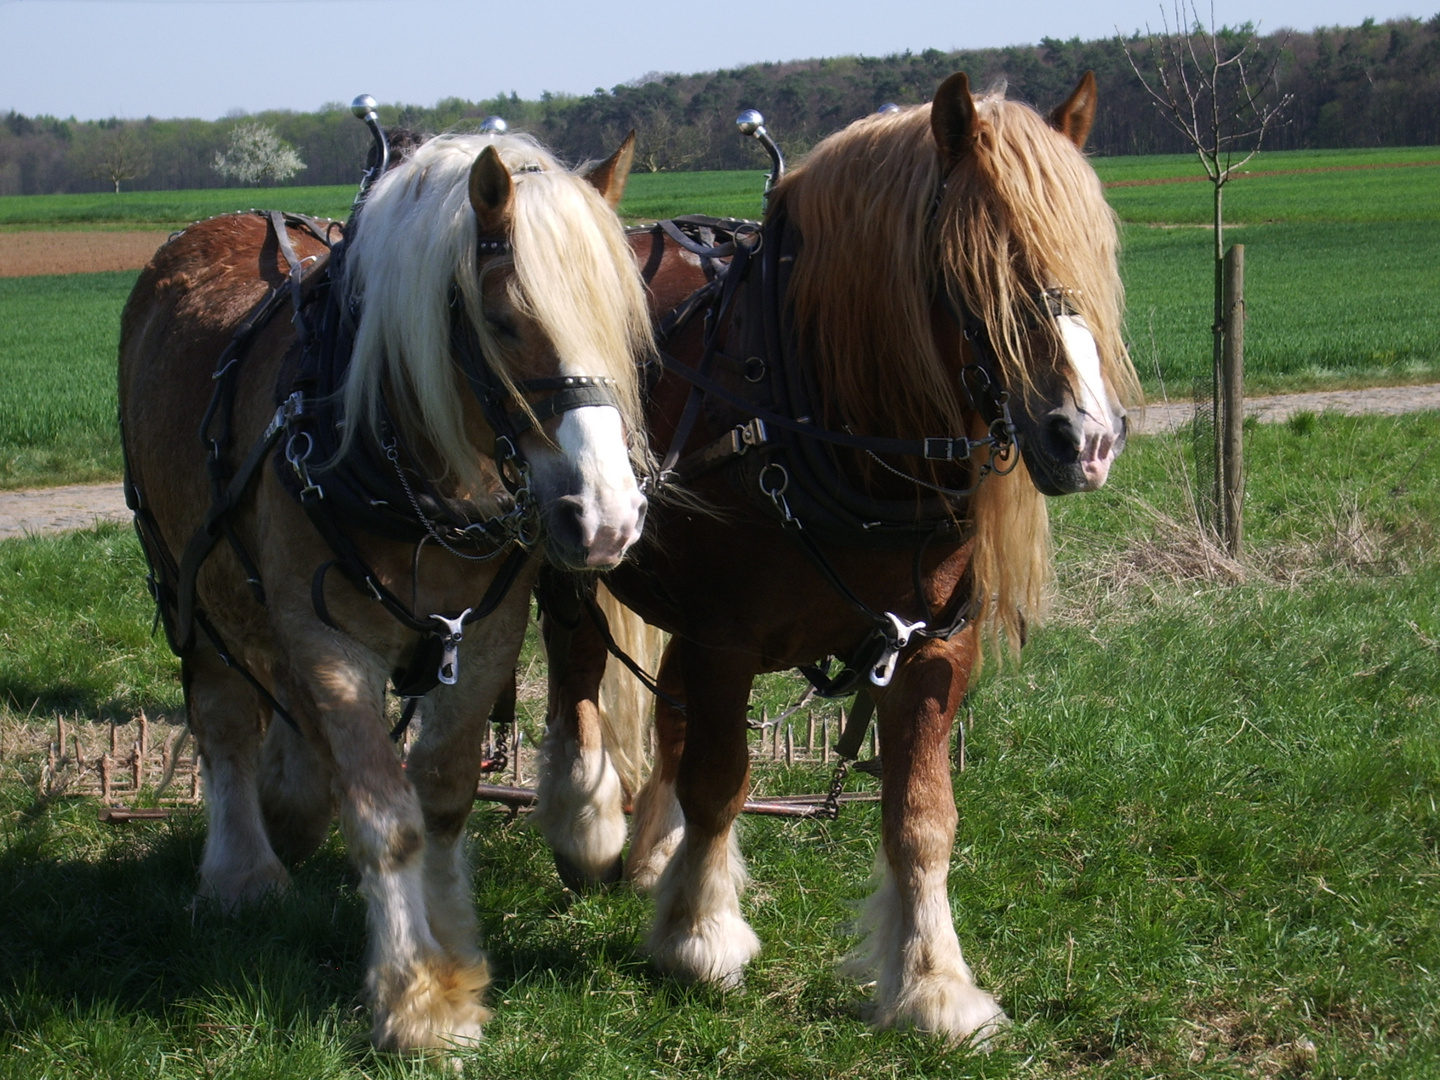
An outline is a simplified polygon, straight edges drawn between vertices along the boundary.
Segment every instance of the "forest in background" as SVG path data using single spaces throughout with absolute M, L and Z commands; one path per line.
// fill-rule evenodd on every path
M 927 100 L 946 75 L 964 69 L 978 90 L 1006 82 L 1008 96 L 1047 109 L 1065 98 L 1086 69 L 1096 71 L 1101 105 L 1088 147 L 1101 156 L 1185 152 L 1190 149 L 1158 113 L 1126 58 L 1127 46 L 1147 72 L 1149 43 L 1139 36 L 1088 41 L 1045 39 L 1033 46 L 766 63 L 699 74 L 653 72 L 623 85 L 582 96 L 543 94 L 538 101 L 507 94 L 475 101 L 454 97 L 429 106 L 382 104 L 381 122 L 427 132 L 474 129 L 487 115 L 502 115 L 514 130 L 529 131 L 571 162 L 606 156 L 632 127 L 638 134 L 637 167 L 646 171 L 751 168 L 766 164 L 759 146 L 735 135 L 734 116 L 745 108 L 761 109 L 772 134 L 789 156 L 797 156 L 826 135 L 888 102 L 907 105 Z M 298 150 L 306 165 L 289 182 L 298 185 L 345 184 L 359 180 L 369 136 L 345 103 L 333 102 L 313 112 L 276 111 L 218 119 L 77 120 L 9 113 L 0 119 L 0 195 L 78 193 L 110 190 L 118 182 L 127 190 L 179 190 L 229 186 L 212 164 L 238 123 L 263 122 Z M 1285 122 L 1266 136 L 1268 150 L 1440 144 L 1440 18 L 1439 14 L 1427 20 L 1405 19 L 1302 32 L 1280 31 L 1259 35 L 1257 71 L 1278 54 L 1278 90 L 1292 95 Z M 1247 25 L 1219 32 L 1234 42 L 1253 32 Z

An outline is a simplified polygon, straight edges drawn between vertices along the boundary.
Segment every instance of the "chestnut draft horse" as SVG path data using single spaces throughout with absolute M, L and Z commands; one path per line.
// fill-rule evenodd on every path
M 152 569 L 152 586 L 181 665 L 189 719 L 202 755 L 209 824 L 198 891 L 228 909 L 287 883 L 279 857 L 304 857 L 322 842 L 336 809 L 369 906 L 368 992 L 377 1046 L 399 1050 L 445 1046 L 480 1037 L 488 972 L 479 944 L 463 835 L 481 767 L 486 718 L 512 671 L 524 635 L 539 539 L 553 562 L 576 569 L 613 566 L 639 535 L 647 500 L 638 490 L 628 433 L 641 431 L 636 363 L 654 350 L 643 285 L 615 210 L 630 166 L 634 138 L 587 176 L 569 172 L 528 138 L 456 135 L 430 140 L 373 182 L 339 244 L 328 245 L 336 225 L 261 212 L 218 217 L 190 227 L 162 247 L 138 280 L 123 316 L 118 383 L 129 496 Z M 384 717 L 387 679 L 420 707 L 421 729 L 403 767 Z
M 731 828 L 748 792 L 747 699 L 756 673 L 844 659 L 842 673 L 812 667 L 813 678 L 834 694 L 863 683 L 878 710 L 883 829 L 877 877 L 853 966 L 876 981 L 873 1020 L 880 1026 L 910 1025 L 955 1041 L 989 1036 L 1006 1019 L 995 999 L 974 984 L 953 928 L 946 882 L 957 820 L 949 767 L 949 732 L 988 631 L 1015 646 L 1039 609 L 1049 568 L 1046 496 L 1100 488 L 1125 439 L 1124 400 L 1139 393 L 1123 342 L 1116 222 L 1081 148 L 1095 116 L 1093 74 L 1047 118 L 998 94 L 974 98 L 963 73 L 943 83 L 931 104 L 865 118 L 824 141 L 774 188 L 763 228 L 730 223 L 735 241 L 703 252 L 672 222 L 631 237 L 651 290 L 665 365 L 647 400 L 652 447 L 683 484 L 683 499 L 654 494 L 645 537 L 604 583 L 625 606 L 672 634 L 659 668 L 657 767 L 637 797 L 627 875 L 657 903 L 649 949 L 657 965 L 685 979 L 733 985 L 760 947 L 737 902 L 746 877 Z M 596 702 L 605 645 L 583 594 L 547 589 L 552 722 L 537 814 L 566 876 L 603 881 L 620 856 L 618 784 L 604 784 Z M 611 791 L 610 806 L 585 800 L 594 791 Z

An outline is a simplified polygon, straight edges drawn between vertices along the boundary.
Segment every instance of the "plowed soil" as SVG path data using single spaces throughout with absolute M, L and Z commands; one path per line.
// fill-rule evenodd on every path
M 171 234 L 167 231 L 34 231 L 0 232 L 0 277 L 13 277 L 130 270 L 142 268 Z

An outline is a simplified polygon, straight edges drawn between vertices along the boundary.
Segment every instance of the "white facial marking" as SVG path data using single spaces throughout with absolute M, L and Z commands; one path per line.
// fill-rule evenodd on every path
M 1105 387 L 1097 345 L 1083 318 L 1077 315 L 1062 315 L 1057 317 L 1058 328 L 1073 372 L 1077 396 L 1076 405 L 1082 415 L 1080 461 L 1087 483 L 1084 490 L 1096 490 L 1106 482 L 1122 430 L 1121 423 L 1123 415 L 1112 403 Z
M 631 466 L 621 418 L 617 409 L 607 405 L 582 407 L 565 413 L 556 431 L 555 440 L 566 459 L 580 472 L 582 483 L 578 495 L 582 503 L 577 518 L 588 565 L 596 568 L 617 565 L 625 551 L 639 538 L 646 501 L 638 489 Z

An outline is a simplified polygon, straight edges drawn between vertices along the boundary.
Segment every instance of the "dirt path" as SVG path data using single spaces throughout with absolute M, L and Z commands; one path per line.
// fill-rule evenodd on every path
M 128 521 L 129 516 L 119 484 L 100 484 L 0 493 L 0 540 L 87 528 L 99 521 Z M 1257 415 L 1262 423 L 1282 422 L 1299 411 L 1338 412 L 1347 415 L 1377 414 L 1388 415 L 1440 409 L 1440 383 L 1421 386 L 1344 391 L 1330 391 L 1253 398 L 1247 401 L 1247 414 Z M 1153 404 L 1140 411 L 1133 430 L 1143 434 L 1174 430 L 1190 420 L 1194 407 L 1188 404 Z

